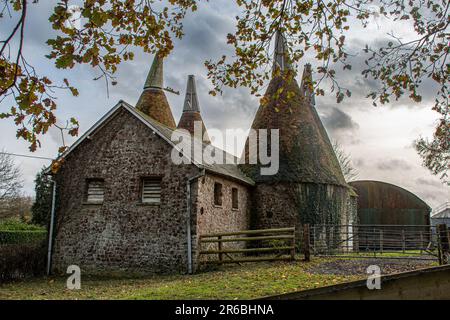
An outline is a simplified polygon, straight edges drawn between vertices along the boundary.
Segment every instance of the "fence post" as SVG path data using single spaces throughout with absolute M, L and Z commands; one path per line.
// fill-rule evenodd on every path
M 218 243 L 219 257 L 219 265 L 221 265 L 223 260 L 223 255 L 222 250 L 223 244 L 220 240 L 222 239 L 222 236 L 218 236 L 218 241 L 219 239 Z
M 444 224 L 440 224 L 436 226 L 438 239 L 439 253 L 439 263 L 443 265 L 449 263 L 449 257 L 450 253 L 449 244 L 449 240 L 447 226 Z
M 304 256 L 305 256 L 304 260 L 307 262 L 311 261 L 310 260 L 310 225 L 308 224 L 304 224 L 303 227 L 303 238 Z
M 292 248 L 290 252 L 291 260 L 295 260 L 295 247 L 296 243 L 295 239 L 295 235 L 296 231 L 294 226 L 294 229 L 292 233 L 293 237 L 291 243 Z
M 317 240 L 316 233 L 316 227 L 314 226 L 312 227 L 313 237 L 313 254 L 316 254 L 317 250 L 316 252 L 316 244 Z
M 383 254 L 383 229 L 380 229 L 380 253 Z
M 420 231 L 420 253 L 422 254 L 424 246 L 424 242 L 423 231 Z
M 402 252 L 405 253 L 405 231 L 406 230 L 402 229 Z
M 359 240 L 360 235 L 359 226 L 357 225 L 353 226 L 352 225 L 353 238 L 353 242 L 355 250 L 356 248 L 356 252 L 359 256 L 359 254 L 360 238 Z

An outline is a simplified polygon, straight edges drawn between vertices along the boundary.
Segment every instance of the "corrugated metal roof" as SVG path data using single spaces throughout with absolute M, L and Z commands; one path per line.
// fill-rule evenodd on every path
M 450 218 L 450 202 L 447 202 L 432 210 L 432 218 L 435 219 L 433 218 L 443 219 Z
M 414 194 L 407 190 L 395 185 L 386 182 L 366 180 L 362 180 L 358 181 L 354 181 L 349 183 L 356 191 L 358 195 L 358 206 L 361 208 L 382 208 L 405 209 L 425 209 L 430 211 L 431 209 L 424 201 Z

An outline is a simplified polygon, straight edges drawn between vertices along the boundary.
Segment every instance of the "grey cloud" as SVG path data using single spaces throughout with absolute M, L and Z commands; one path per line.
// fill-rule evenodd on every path
M 359 168 L 365 166 L 365 160 L 362 158 L 359 158 L 355 159 L 352 161 L 355 167 Z
M 418 190 L 416 194 L 433 208 L 438 206 L 444 202 L 444 201 L 448 200 L 450 196 L 450 192 L 447 190 L 446 192 L 444 188 L 431 187 L 433 188 L 422 188 Z
M 359 125 L 354 121 L 350 115 L 339 108 L 326 104 L 324 109 L 325 113 L 321 118 L 327 131 L 332 139 L 347 143 L 348 144 L 355 145 L 360 143 L 360 138 L 359 140 L 358 133 Z
M 343 111 L 335 107 L 333 107 L 328 115 L 323 118 L 324 124 L 328 129 L 333 130 L 355 130 L 359 128 L 359 126 L 356 122 L 352 120 L 351 116 L 346 113 Z
M 347 63 L 352 66 L 352 70 L 343 70 L 341 64 L 336 64 L 331 66 L 336 70 L 336 80 L 340 86 L 350 90 L 353 96 L 346 97 L 342 103 L 348 110 L 353 109 L 366 110 L 369 108 L 373 108 L 372 103 L 372 99 L 366 97 L 370 92 L 375 91 L 380 87 L 380 82 L 370 77 L 367 78 L 362 75 L 362 71 L 367 68 L 365 62 L 370 56 L 362 50 L 367 42 L 374 50 L 389 41 L 387 36 L 384 37 L 372 38 L 366 41 L 362 40 L 353 42 L 347 46 L 346 50 L 352 54 L 347 57 Z M 422 101 L 419 103 L 410 100 L 409 93 L 397 100 L 392 97 L 390 102 L 382 107 L 389 108 L 395 108 L 401 106 L 406 106 L 417 109 L 425 108 L 430 109 L 434 102 L 435 96 L 438 88 L 433 80 L 427 78 L 422 81 L 419 91 L 422 96 Z M 323 81 L 322 86 L 326 93 L 325 97 L 319 97 L 325 104 L 336 105 L 336 100 L 335 93 L 331 89 L 331 83 L 328 81 Z M 317 64 L 314 59 L 309 59 L 313 66 Z
M 386 171 L 399 170 L 411 170 L 412 168 L 410 164 L 406 161 L 402 159 L 391 159 L 387 160 L 383 160 L 379 161 L 376 165 L 377 169 Z
M 416 181 L 417 184 L 423 186 L 430 186 L 440 188 L 444 186 L 443 182 L 436 180 L 424 178 L 417 178 Z

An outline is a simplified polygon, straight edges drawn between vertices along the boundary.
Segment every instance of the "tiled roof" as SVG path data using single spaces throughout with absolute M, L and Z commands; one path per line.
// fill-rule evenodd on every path
M 164 85 L 163 80 L 164 76 L 163 71 L 163 58 L 157 53 L 155 57 L 145 83 L 143 91 L 135 107 L 149 116 L 170 127 L 175 128 L 176 124 L 171 109 L 164 92 Z

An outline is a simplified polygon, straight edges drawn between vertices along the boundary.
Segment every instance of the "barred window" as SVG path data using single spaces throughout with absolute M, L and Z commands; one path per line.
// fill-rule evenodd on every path
M 215 183 L 214 186 L 214 204 L 218 206 L 222 206 L 222 184 L 218 183 Z
M 104 180 L 102 179 L 88 179 L 87 182 L 87 197 L 86 199 L 88 203 L 103 203 L 104 199 Z
M 238 209 L 239 205 L 238 207 L 238 189 L 236 188 L 232 188 L 232 208 L 234 209 Z
M 161 179 L 159 178 L 143 178 L 142 181 L 142 203 L 148 203 L 159 204 L 161 199 Z

